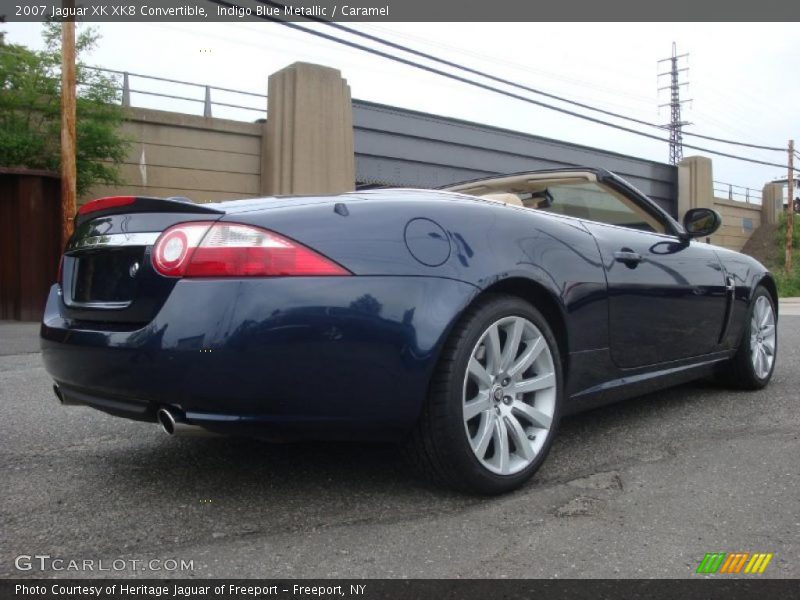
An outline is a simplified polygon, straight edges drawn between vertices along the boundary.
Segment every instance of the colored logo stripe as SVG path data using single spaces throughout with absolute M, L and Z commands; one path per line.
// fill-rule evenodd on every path
M 721 573 L 739 573 L 745 563 L 745 562 L 750 555 L 749 553 L 730 553 L 719 571 Z
M 697 573 L 716 573 L 726 556 L 726 553 L 707 553 L 696 570 Z
M 744 567 L 744 574 L 760 574 L 764 572 L 767 566 L 773 557 L 773 553 L 756 553 L 752 554 L 745 552 L 729 553 L 718 552 L 706 554 L 695 572 L 699 573 L 708 574 L 713 574 L 718 572 L 722 574 L 737 574 L 741 573 Z
M 771 553 L 755 553 L 752 557 L 744 571 L 746 573 L 763 573 L 774 555 Z

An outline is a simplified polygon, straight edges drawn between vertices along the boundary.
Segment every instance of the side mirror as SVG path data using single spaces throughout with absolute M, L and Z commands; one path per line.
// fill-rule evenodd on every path
M 687 211 L 684 216 L 683 223 L 685 234 L 684 239 L 709 236 L 716 232 L 722 224 L 722 217 L 718 212 L 712 209 L 704 208 L 695 208 Z

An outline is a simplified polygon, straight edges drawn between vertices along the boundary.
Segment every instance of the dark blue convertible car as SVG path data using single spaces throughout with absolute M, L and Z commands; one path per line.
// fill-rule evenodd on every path
M 521 485 L 543 463 L 562 415 L 709 375 L 741 388 L 759 389 L 770 381 L 776 357 L 777 294 L 772 275 L 755 259 L 699 241 L 719 228 L 720 216 L 709 208 L 688 211 L 682 225 L 619 177 L 603 170 L 571 169 L 511 175 L 461 184 L 446 191 L 391 189 L 356 192 L 336 196 L 280 197 L 197 205 L 182 199 L 111 197 L 84 204 L 63 258 L 58 283 L 51 288 L 41 330 L 43 357 L 61 403 L 86 405 L 122 417 L 159 423 L 167 433 L 211 432 L 275 439 L 397 440 L 426 474 L 448 485 L 475 493 L 501 493 Z

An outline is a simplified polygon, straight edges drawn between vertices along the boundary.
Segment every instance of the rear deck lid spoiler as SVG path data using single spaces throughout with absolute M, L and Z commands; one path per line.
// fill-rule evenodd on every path
M 75 219 L 76 227 L 96 217 L 124 213 L 183 213 L 209 215 L 222 215 L 226 212 L 218 206 L 214 207 L 192 202 L 188 199 L 175 197 L 167 198 L 129 196 L 111 196 L 90 201 L 81 206 Z

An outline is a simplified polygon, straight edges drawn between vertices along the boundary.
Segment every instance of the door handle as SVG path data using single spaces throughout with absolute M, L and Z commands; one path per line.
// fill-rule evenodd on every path
M 639 253 L 627 248 L 614 252 L 615 261 L 624 263 L 628 268 L 635 268 L 643 259 Z

